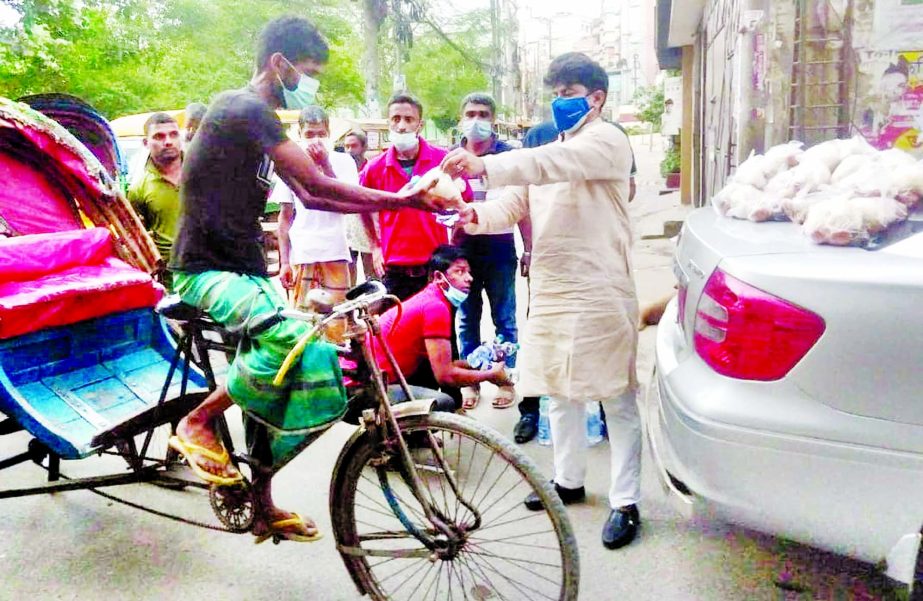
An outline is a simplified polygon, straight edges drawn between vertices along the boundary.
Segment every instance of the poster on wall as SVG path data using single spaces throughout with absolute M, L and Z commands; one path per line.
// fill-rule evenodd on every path
M 682 124 L 682 108 L 683 104 L 682 93 L 682 77 L 666 77 L 664 80 L 664 110 L 661 123 L 661 134 L 666 136 L 679 135 Z
M 878 50 L 890 50 L 899 51 L 903 49 L 919 47 L 921 31 L 923 31 L 923 0 L 876 0 L 875 7 L 872 46 Z
M 892 61 L 882 71 L 878 80 L 877 106 L 868 108 L 863 115 L 861 127 L 862 133 L 871 144 L 880 149 L 898 148 L 919 156 L 923 154 L 923 51 L 905 52 L 894 53 Z

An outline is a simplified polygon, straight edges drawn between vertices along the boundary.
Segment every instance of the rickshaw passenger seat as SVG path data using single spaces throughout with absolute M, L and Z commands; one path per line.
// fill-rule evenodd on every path
M 200 309 L 181 300 L 179 295 L 172 294 L 165 297 L 159 301 L 155 307 L 156 312 L 166 318 L 181 322 L 189 322 L 208 317 L 206 313 Z

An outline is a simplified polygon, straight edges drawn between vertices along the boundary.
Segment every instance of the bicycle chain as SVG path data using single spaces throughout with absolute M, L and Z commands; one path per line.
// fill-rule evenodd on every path
M 223 526 L 217 526 L 204 522 L 171 514 L 127 500 L 99 490 L 94 488 L 85 488 L 89 491 L 99 496 L 126 506 L 181 523 L 188 525 L 200 527 L 204 529 L 232 534 L 240 534 Z M 73 480 L 63 474 L 59 474 L 60 478 L 66 480 Z M 41 467 L 48 471 L 48 467 L 40 464 Z

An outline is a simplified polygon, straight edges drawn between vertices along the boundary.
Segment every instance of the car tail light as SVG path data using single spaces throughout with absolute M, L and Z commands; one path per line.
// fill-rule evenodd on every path
M 707 282 L 696 309 L 694 332 L 695 351 L 711 367 L 720 374 L 739 379 L 770 381 L 784 377 L 804 356 L 817 341 L 825 330 L 825 324 L 822 318 L 814 313 L 749 285 L 716 269 Z

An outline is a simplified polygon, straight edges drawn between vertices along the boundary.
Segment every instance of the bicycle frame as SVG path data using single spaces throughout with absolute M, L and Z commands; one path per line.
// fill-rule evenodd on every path
M 369 336 L 374 337 L 383 350 L 403 392 L 406 396 L 412 412 L 420 409 L 414 405 L 416 400 L 383 335 L 377 317 L 370 309 L 373 304 L 389 299 L 397 303 L 400 311 L 401 301 L 396 297 L 388 293 L 382 284 L 373 281 L 374 291 L 337 305 L 299 341 L 288 356 L 277 374 L 276 382 L 280 383 L 288 369 L 310 341 L 318 336 L 326 325 L 337 319 L 346 317 L 350 326 L 347 330 L 348 337 L 359 344 L 365 366 L 369 369 L 374 391 L 379 400 L 377 411 L 370 409 L 363 410 L 362 425 L 372 432 L 374 440 L 382 442 L 392 439 L 397 443 L 397 450 L 407 474 L 412 494 L 420 503 L 426 517 L 443 535 L 451 538 L 456 535 L 447 524 L 445 516 L 438 515 L 422 493 L 423 485 L 406 441 L 402 435 L 397 416 L 407 413 L 391 406 L 382 371 L 375 358 Z M 427 433 L 431 449 L 451 489 L 461 503 L 469 509 L 476 518 L 471 527 L 476 528 L 481 522 L 481 515 L 470 502 L 462 497 L 457 481 L 448 468 L 441 449 L 431 435 Z M 436 548 L 436 542 L 413 526 L 386 490 L 389 504 L 402 524 L 430 551 Z M 280 311 L 280 316 L 305 321 L 312 321 L 316 318 L 311 314 L 295 310 Z M 341 350 L 349 352 L 349 348 L 337 347 Z M 386 482 L 382 481 L 383 488 L 387 488 Z

